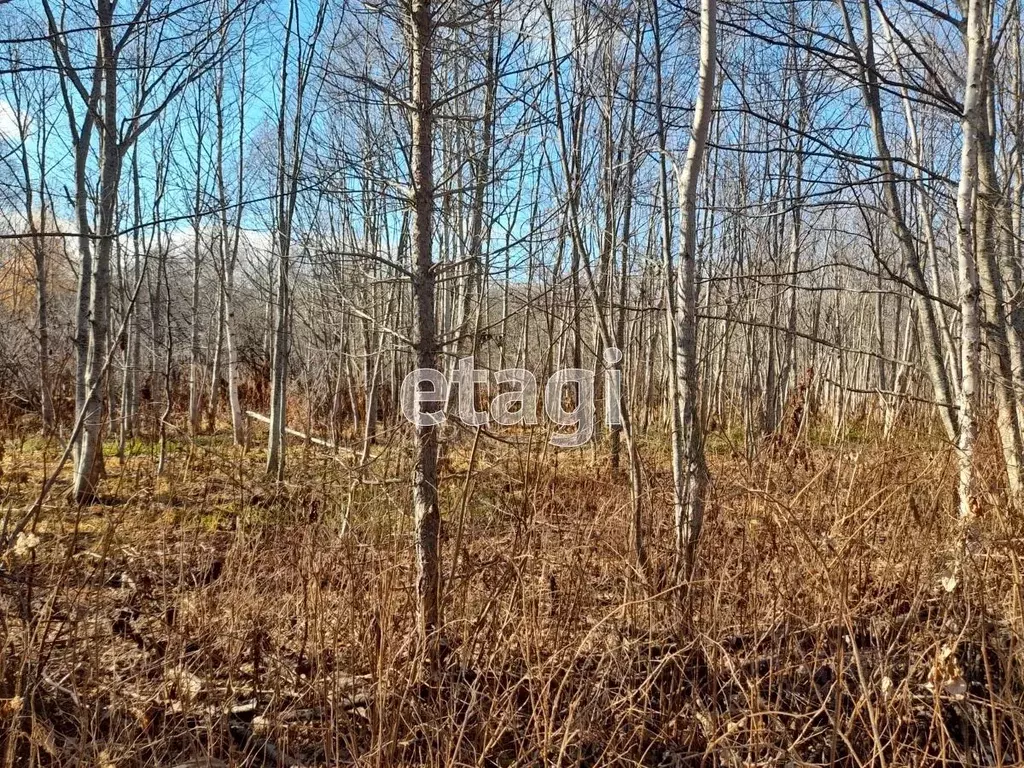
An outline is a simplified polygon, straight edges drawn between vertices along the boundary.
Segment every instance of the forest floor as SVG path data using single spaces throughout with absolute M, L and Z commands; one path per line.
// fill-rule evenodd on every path
M 671 542 L 671 482 L 665 446 L 653 438 L 643 447 L 650 567 L 638 574 L 629 547 L 630 483 L 591 451 L 558 454 L 539 435 L 516 446 L 463 436 L 443 463 L 445 660 L 439 674 L 425 678 L 416 655 L 407 451 L 395 444 L 359 473 L 343 458 L 293 440 L 285 483 L 264 480 L 262 450 L 239 451 L 223 435 L 173 443 L 164 475 L 157 477 L 156 444 L 134 441 L 123 460 L 108 456 L 102 498 L 88 508 L 70 505 L 58 483 L 33 529 L 0 562 L 0 766 L 156 766 L 633 765 L 1007 765 L 1024 763 L 1024 518 L 990 496 L 968 534 L 966 554 L 957 556 L 953 452 L 936 441 L 907 433 L 887 442 L 872 436 L 763 449 L 750 461 L 719 436 L 709 442 L 712 496 L 689 608 L 682 613 L 664 587 Z M 0 511 L 14 519 L 32 502 L 62 446 L 27 434 L 3 441 Z

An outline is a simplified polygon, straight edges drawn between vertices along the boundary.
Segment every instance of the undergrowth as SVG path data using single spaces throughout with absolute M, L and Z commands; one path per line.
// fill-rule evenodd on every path
M 124 461 L 108 457 L 103 499 L 86 508 L 74 507 L 55 489 L 38 522 L 0 564 L 0 758 L 4 766 L 488 766 L 1009 765 L 1024 762 L 1024 696 L 1021 571 L 1022 517 L 992 492 L 970 532 L 964 567 L 954 569 L 955 512 L 952 453 L 919 438 L 806 444 L 799 452 L 765 449 L 751 459 L 725 447 L 711 454 L 712 496 L 689 606 L 681 613 L 663 584 L 670 562 L 671 477 L 655 441 L 643 451 L 650 567 L 638 573 L 628 547 L 629 484 L 588 451 L 555 455 L 540 435 L 511 445 L 485 441 L 470 465 L 470 445 L 460 439 L 443 462 L 445 582 L 442 669 L 426 677 L 416 654 L 407 456 L 396 446 L 363 469 L 314 447 L 292 444 L 285 483 L 264 481 L 260 452 L 243 453 L 221 439 L 179 444 L 161 478 L 151 450 L 135 444 Z M 0 489 L 5 514 L 24 510 L 60 448 L 54 441 L 7 440 Z M 988 485 L 999 486 L 994 452 Z

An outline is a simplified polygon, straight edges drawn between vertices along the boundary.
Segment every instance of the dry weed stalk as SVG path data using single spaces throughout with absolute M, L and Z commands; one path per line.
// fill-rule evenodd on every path
M 631 507 L 628 485 L 566 460 L 555 471 L 537 462 L 536 443 L 498 444 L 485 440 L 447 457 L 446 508 L 464 510 L 445 547 L 461 551 L 447 583 L 442 675 L 436 686 L 417 684 L 412 557 L 402 484 L 374 483 L 370 469 L 358 483 L 340 463 L 311 452 L 291 459 L 306 464 L 281 486 L 259 485 L 260 460 L 223 445 L 194 445 L 157 478 L 153 456 L 130 456 L 109 483 L 116 496 L 90 508 L 49 508 L 22 547 L 3 561 L 2 751 L 5 766 L 350 765 L 1010 765 L 1024 761 L 1021 658 L 1020 522 L 995 504 L 988 507 L 961 577 L 951 579 L 946 545 L 955 528 L 950 456 L 945 448 L 877 441 L 823 446 L 804 441 L 812 462 L 794 462 L 790 452 L 767 454 L 751 466 L 726 454 L 711 456 L 717 480 L 688 630 L 681 633 L 655 583 L 638 585 L 625 538 Z M 667 568 L 671 485 L 666 473 L 649 472 L 652 564 Z M 4 478 L 39 472 L 39 451 L 8 446 Z M 4 481 L 5 506 L 17 506 L 30 484 Z

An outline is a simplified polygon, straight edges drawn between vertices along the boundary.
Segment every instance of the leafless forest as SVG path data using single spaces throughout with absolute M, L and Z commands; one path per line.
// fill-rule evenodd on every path
M 1024 7 L 1013 0 L 0 0 L 0 767 L 223 768 L 230 766 L 1011 766 L 1024 762 Z M 514 368 L 538 381 L 538 403 L 519 402 L 520 423 L 476 418 L 523 394 L 504 373 Z M 459 381 L 438 394 L 405 378 L 416 368 Z M 544 417 L 549 410 L 594 415 L 592 433 Z M 543 383 L 569 368 L 581 376 L 552 390 Z M 553 445 L 576 429 L 581 447 Z

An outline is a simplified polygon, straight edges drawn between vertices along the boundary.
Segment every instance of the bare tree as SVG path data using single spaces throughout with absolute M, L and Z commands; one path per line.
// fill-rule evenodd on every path
M 716 0 L 702 0 L 700 20 L 700 59 L 697 96 L 688 148 L 679 178 L 680 220 L 680 258 L 671 289 L 677 295 L 674 318 L 677 387 L 672 407 L 680 426 L 680 432 L 673 447 L 675 470 L 675 529 L 677 561 L 677 585 L 692 577 L 695 564 L 696 549 L 702 529 L 708 476 L 700 418 L 697 373 L 697 324 L 698 320 L 696 260 L 697 256 L 697 192 L 699 176 L 704 160 L 715 92 L 717 13 Z
M 435 190 L 433 141 L 434 137 L 433 60 L 436 22 L 430 0 L 413 0 L 409 8 L 410 98 L 412 103 L 411 126 L 411 177 L 413 201 L 411 236 L 413 254 L 412 287 L 414 321 L 413 344 L 416 366 L 421 369 L 437 370 L 438 350 L 435 305 L 436 282 L 433 255 Z M 438 407 L 437 402 L 424 402 L 422 406 L 426 420 L 415 427 L 415 452 L 412 487 L 413 509 L 416 530 L 418 622 L 421 639 L 429 649 L 441 624 L 440 513 L 438 494 L 438 430 L 431 417 Z M 420 382 L 419 387 L 427 389 L 427 382 Z
M 277 263 L 276 287 L 274 298 L 270 423 L 267 456 L 267 473 L 282 479 L 285 465 L 284 441 L 286 421 L 291 312 L 290 295 L 293 225 L 299 194 L 299 181 L 304 150 L 310 134 L 311 124 L 308 118 L 306 98 L 311 76 L 315 73 L 314 59 L 326 19 L 327 2 L 320 1 L 310 30 L 304 30 L 301 23 L 301 6 L 298 0 L 291 0 L 285 30 L 285 39 L 280 75 L 280 94 L 277 121 L 277 169 L 275 193 L 274 244 Z M 296 78 L 294 86 L 289 85 L 288 77 L 294 65 Z M 294 104 L 290 120 L 288 113 L 293 98 Z M 294 45 L 295 64 L 290 56 Z
M 970 0 L 968 7 L 966 34 L 967 50 L 967 70 L 963 102 L 963 135 L 957 203 L 957 247 L 962 333 L 961 358 L 961 375 L 962 379 L 957 447 L 959 459 L 959 481 L 958 486 L 960 517 L 965 520 L 974 517 L 976 502 L 974 456 L 978 433 L 977 402 L 980 384 L 981 330 L 979 300 L 979 279 L 976 258 L 979 238 L 985 236 L 974 229 L 980 145 L 987 121 L 986 78 L 991 18 L 988 0 Z M 981 258 L 987 258 L 988 254 L 981 252 Z

